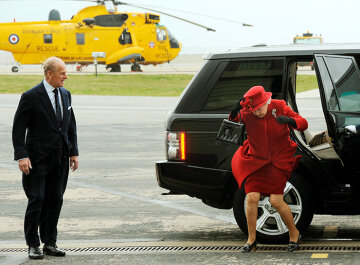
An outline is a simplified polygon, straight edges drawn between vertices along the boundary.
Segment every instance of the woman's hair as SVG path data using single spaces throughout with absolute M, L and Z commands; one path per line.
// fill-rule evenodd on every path
M 267 100 L 266 104 L 270 104 L 271 100 L 271 96 L 268 101 Z

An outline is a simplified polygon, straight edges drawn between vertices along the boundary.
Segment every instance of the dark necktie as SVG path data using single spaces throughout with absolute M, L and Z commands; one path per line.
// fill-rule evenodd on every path
M 54 89 L 53 91 L 55 95 L 55 110 L 56 118 L 58 122 L 59 128 L 61 128 L 62 124 L 62 118 L 60 105 L 59 100 L 58 92 L 58 88 Z

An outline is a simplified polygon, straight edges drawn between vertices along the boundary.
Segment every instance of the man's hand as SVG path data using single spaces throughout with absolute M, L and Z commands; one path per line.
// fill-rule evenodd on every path
M 71 171 L 75 171 L 78 167 L 79 163 L 78 156 L 71 156 L 70 159 L 70 168 L 73 170 Z
M 21 170 L 24 174 L 25 172 L 25 175 L 29 175 L 30 171 L 31 168 L 32 170 L 32 167 L 31 162 L 29 158 L 25 158 L 23 159 L 22 159 L 18 161 L 20 171 Z

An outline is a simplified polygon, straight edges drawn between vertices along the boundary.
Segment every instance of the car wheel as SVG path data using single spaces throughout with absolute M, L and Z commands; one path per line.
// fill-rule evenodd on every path
M 295 223 L 301 233 L 305 231 L 309 226 L 312 220 L 314 213 L 312 205 L 312 193 L 308 183 L 306 181 L 302 176 L 295 172 L 294 172 L 289 180 L 286 184 L 284 191 L 284 199 L 291 209 Z M 264 243 L 281 243 L 288 242 L 289 239 L 288 234 L 288 230 L 276 209 L 271 206 L 269 197 L 261 196 L 258 206 L 258 218 L 256 226 L 257 234 L 257 241 Z M 236 221 L 242 231 L 247 235 L 247 224 L 245 212 L 246 199 L 244 187 L 241 189 L 236 191 L 233 202 L 233 210 Z

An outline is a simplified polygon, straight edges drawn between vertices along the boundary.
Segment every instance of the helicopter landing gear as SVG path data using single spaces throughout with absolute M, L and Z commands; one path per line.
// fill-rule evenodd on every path
M 131 71 L 134 72 L 142 72 L 140 65 L 136 63 L 134 63 L 131 67 Z
M 14 73 L 19 71 L 19 67 L 17 66 L 13 66 L 11 69 L 12 73 L 13 71 Z
M 118 64 L 111 64 L 106 66 L 106 70 L 110 72 L 121 72 L 121 66 Z

